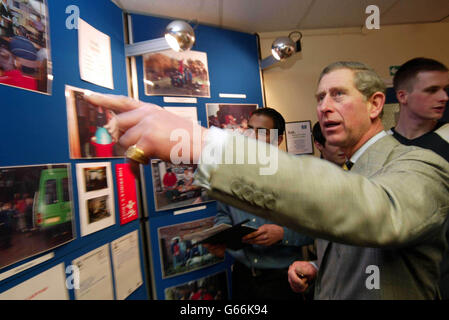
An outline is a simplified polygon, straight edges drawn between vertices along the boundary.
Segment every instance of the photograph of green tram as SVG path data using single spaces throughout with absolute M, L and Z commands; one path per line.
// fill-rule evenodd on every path
M 74 239 L 72 200 L 70 169 L 68 164 L 48 165 L 13 167 L 0 167 L 0 269 L 32 256 L 54 248 Z

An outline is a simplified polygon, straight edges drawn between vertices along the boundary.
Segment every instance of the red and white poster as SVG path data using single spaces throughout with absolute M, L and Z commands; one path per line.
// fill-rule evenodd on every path
M 138 209 L 137 204 L 136 189 L 135 178 L 130 168 L 130 164 L 124 163 L 126 164 L 116 164 L 116 173 L 118 196 L 119 203 L 120 221 L 121 226 L 138 218 Z

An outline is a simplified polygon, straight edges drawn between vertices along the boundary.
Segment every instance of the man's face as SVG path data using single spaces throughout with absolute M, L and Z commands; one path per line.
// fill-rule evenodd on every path
M 354 75 L 352 71 L 348 69 L 337 69 L 323 76 L 319 83 L 316 96 L 317 102 L 317 113 L 322 132 L 329 144 L 345 148 L 352 148 L 361 141 L 363 136 L 369 129 L 371 125 L 370 112 L 370 107 L 364 96 L 358 91 L 354 85 Z
M 405 96 L 406 102 L 405 104 L 411 116 L 418 119 L 427 120 L 439 120 L 443 115 L 445 110 L 445 106 L 448 100 L 448 95 L 447 91 L 449 88 L 449 72 L 433 71 L 425 71 L 417 74 L 411 92 L 407 92 Z
M 345 163 L 346 159 L 346 157 L 342 149 L 339 147 L 331 145 L 326 141 L 325 145 L 324 146 L 316 141 L 315 142 L 315 146 L 317 147 L 321 154 L 324 159 L 336 164 L 339 166 L 341 166 Z
M 252 129 L 253 137 L 270 144 L 271 140 L 270 135 L 272 135 L 274 139 L 278 137 L 272 134 L 275 132 L 271 129 L 274 129 L 274 123 L 273 119 L 268 116 L 261 114 L 255 114 L 250 117 L 248 124 L 248 129 Z M 277 139 L 277 145 L 281 144 L 282 139 Z M 274 143 L 276 141 L 273 141 L 273 145 Z

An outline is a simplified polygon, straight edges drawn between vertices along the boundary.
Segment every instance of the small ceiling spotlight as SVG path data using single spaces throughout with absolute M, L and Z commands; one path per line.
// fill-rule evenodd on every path
M 157 38 L 128 44 L 125 45 L 125 53 L 127 57 L 130 57 L 142 55 L 149 53 L 172 49 L 176 51 L 186 51 L 192 48 L 192 47 L 195 42 L 195 37 L 194 30 L 198 25 L 197 20 L 192 20 L 195 24 L 193 28 L 188 22 L 180 20 L 175 20 L 170 23 L 167 26 L 164 33 L 164 37 Z
M 190 50 L 195 42 L 195 36 L 193 28 L 187 22 L 180 20 L 176 20 L 168 24 L 165 30 L 165 38 L 167 42 L 172 49 L 176 51 L 185 51 Z
M 276 39 L 272 44 L 272 54 L 275 59 L 279 61 L 283 61 L 291 56 L 296 52 L 301 52 L 301 43 L 300 41 L 302 37 L 302 33 L 298 31 L 293 31 L 286 37 L 280 37 Z M 295 34 L 299 35 L 299 37 L 295 42 L 291 37 Z

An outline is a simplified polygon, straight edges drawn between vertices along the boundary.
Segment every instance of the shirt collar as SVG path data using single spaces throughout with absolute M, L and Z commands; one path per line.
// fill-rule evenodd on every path
M 355 163 L 369 147 L 382 138 L 388 134 L 384 131 L 382 131 L 380 132 L 371 138 L 364 144 L 363 144 L 361 148 L 360 148 L 354 153 L 350 159 L 351 163 Z

